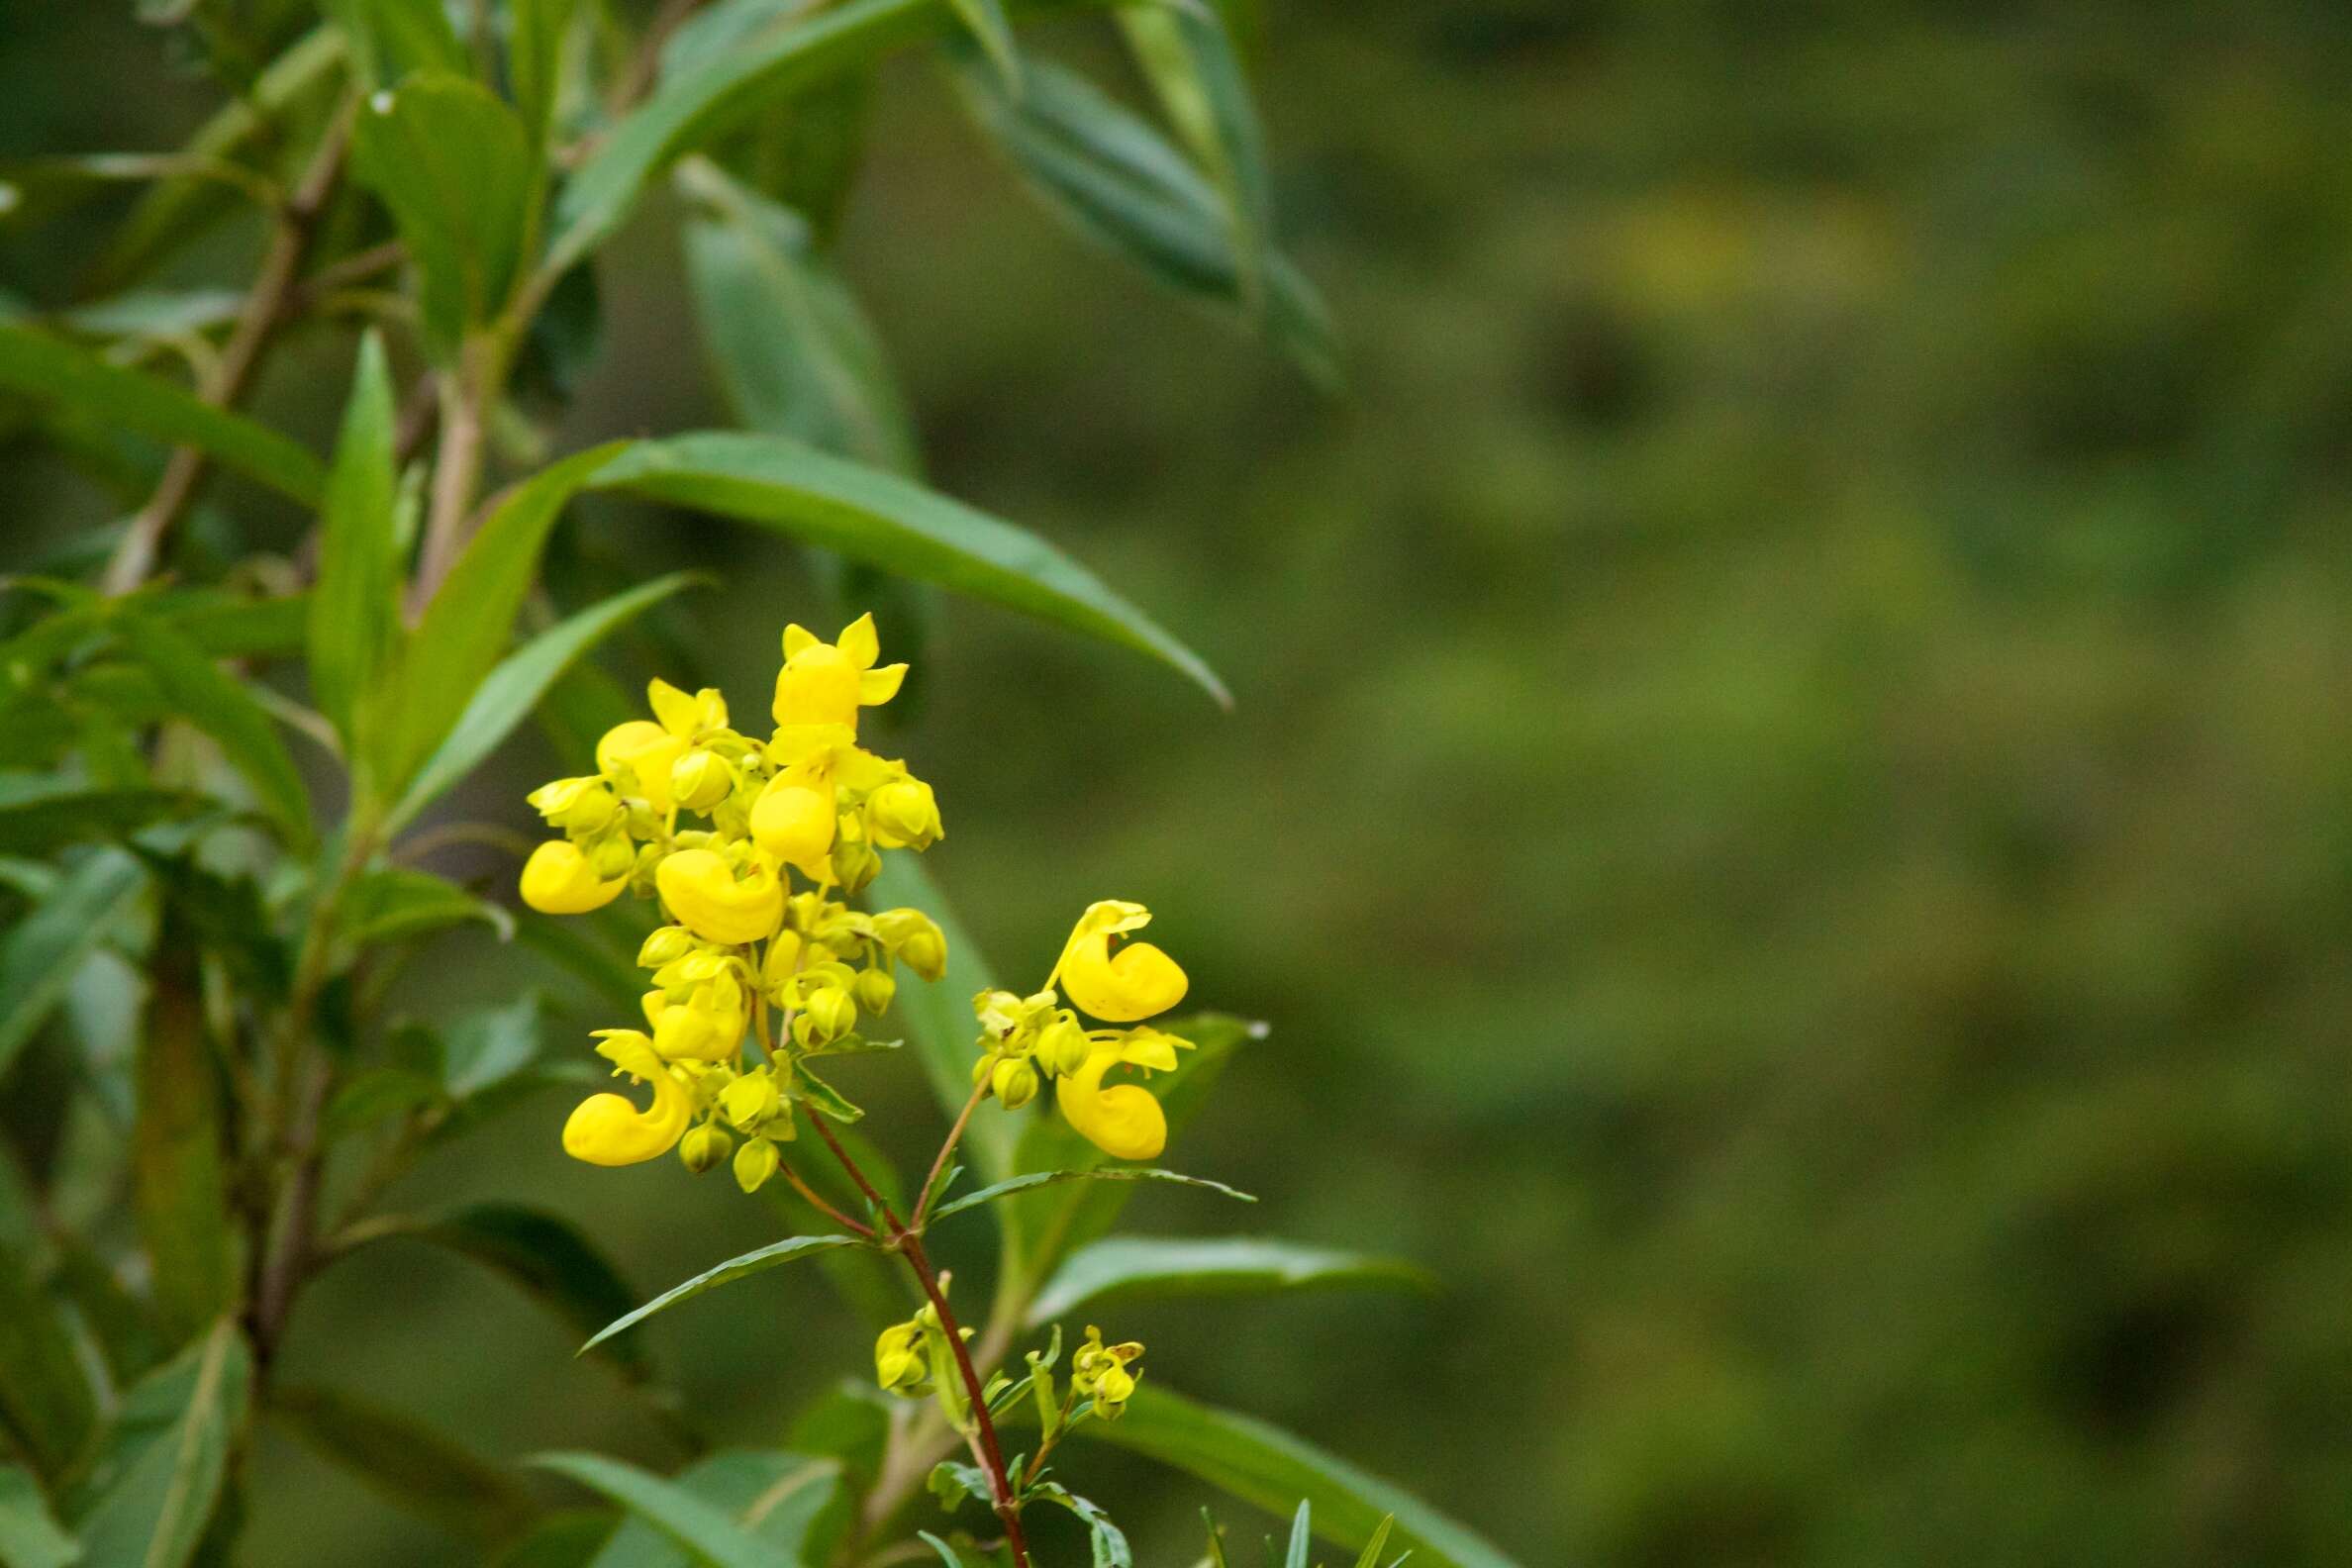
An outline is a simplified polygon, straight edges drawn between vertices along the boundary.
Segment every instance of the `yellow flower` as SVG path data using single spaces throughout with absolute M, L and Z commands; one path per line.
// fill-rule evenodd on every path
M 673 804 L 672 769 L 701 734 L 726 727 L 728 715 L 723 695 L 709 687 L 691 696 L 657 678 L 648 685 L 648 701 L 658 721 L 632 720 L 608 731 L 598 743 L 596 757 L 600 771 L 631 788 L 656 812 L 667 812 Z
M 926 1328 L 920 1321 L 892 1324 L 878 1335 L 875 1346 L 876 1379 L 881 1389 L 916 1396 L 928 1390 L 930 1372 Z
M 611 903 L 628 885 L 627 875 L 608 879 L 599 878 L 587 855 L 570 840 L 554 840 L 540 844 L 530 857 L 520 876 L 520 893 L 527 906 L 546 914 L 576 914 L 590 912 Z
M 1090 1055 L 1078 1071 L 1056 1078 L 1056 1100 L 1072 1127 L 1115 1158 L 1140 1161 L 1157 1157 L 1165 1148 L 1167 1133 L 1166 1116 L 1156 1099 L 1139 1084 L 1124 1083 L 1104 1089 L 1101 1081 L 1105 1073 L 1121 1060 L 1116 1050 L 1103 1050 Z
M 780 772 L 765 786 L 751 808 L 748 827 L 759 848 L 821 881 L 834 839 L 836 817 L 833 786 L 827 769 L 802 763 Z
M 692 1096 L 674 1079 L 643 1032 L 635 1030 L 606 1030 L 597 1052 L 614 1062 L 618 1071 L 651 1084 L 653 1103 L 642 1113 L 623 1095 L 599 1092 L 576 1107 L 564 1126 L 562 1140 L 566 1153 L 587 1163 L 608 1166 L 635 1164 L 658 1157 L 678 1142 L 692 1115 Z
M 835 643 L 825 643 L 797 623 L 786 628 L 782 641 L 785 662 L 777 678 L 772 710 L 776 726 L 841 725 L 854 730 L 859 708 L 887 703 L 898 691 L 908 668 L 904 663 L 874 668 L 879 652 L 878 635 L 871 616 L 866 614 L 842 630 Z
M 873 842 L 879 847 L 926 849 L 945 834 L 932 788 L 927 783 L 908 774 L 879 786 L 867 800 L 867 819 L 871 827 Z
M 726 1061 L 736 1055 L 747 1019 L 747 1007 L 738 984 L 729 978 L 696 987 L 687 1000 L 673 1003 L 661 989 L 644 993 L 642 1005 L 657 1053 L 666 1060 Z
M 1148 942 L 1128 941 L 1113 954 L 1110 937 L 1143 928 L 1152 917 L 1142 905 L 1121 901 L 1103 901 L 1090 906 L 1077 924 L 1049 984 L 1057 979 L 1074 1005 L 1089 1015 L 1109 1023 L 1130 1023 L 1149 1018 L 1176 1006 L 1188 991 L 1188 981 L 1182 969 L 1160 949 Z
M 1072 1379 L 1077 1393 L 1094 1401 L 1094 1415 L 1105 1421 L 1116 1420 L 1132 1394 L 1142 1372 L 1128 1368 L 1145 1353 L 1143 1344 L 1133 1341 L 1105 1346 L 1099 1327 L 1089 1324 L 1085 1342 L 1072 1354 Z
M 656 886 L 673 919 L 707 940 L 727 944 L 749 943 L 773 934 L 783 920 L 784 887 L 774 869 L 755 857 L 740 880 L 725 858 L 710 849 L 696 848 L 677 851 L 662 860 L 656 873 Z

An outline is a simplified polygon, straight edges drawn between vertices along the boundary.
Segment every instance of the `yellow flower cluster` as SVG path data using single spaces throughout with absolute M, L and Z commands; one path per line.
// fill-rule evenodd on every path
M 1003 990 L 983 991 L 973 1001 L 983 1037 L 973 1079 L 1011 1109 L 1034 1099 L 1045 1077 L 1054 1080 L 1057 1103 L 1072 1126 L 1096 1145 L 1120 1159 L 1149 1159 L 1165 1149 L 1166 1115 L 1150 1091 L 1132 1081 L 1104 1086 L 1107 1073 L 1127 1065 L 1145 1073 L 1175 1069 L 1178 1049 L 1191 1049 L 1191 1042 L 1141 1023 L 1178 1005 L 1189 987 L 1185 973 L 1166 953 L 1151 943 L 1127 939 L 1114 950 L 1112 943 L 1148 925 L 1150 913 L 1140 904 L 1104 900 L 1089 907 L 1077 924 L 1043 989 L 1026 998 Z M 1087 1028 L 1080 1013 L 1108 1024 L 1138 1026 L 1127 1029 Z
M 562 837 L 539 845 L 522 871 L 521 896 L 532 908 L 554 915 L 595 911 L 627 892 L 657 900 L 669 922 L 645 938 L 637 961 L 652 973 L 642 1003 L 645 1028 L 598 1030 L 598 1050 L 619 1074 L 651 1086 L 646 1109 L 616 1093 L 595 1094 L 572 1113 L 562 1134 L 567 1153 L 592 1164 L 625 1165 L 655 1158 L 673 1148 L 698 1173 L 729 1158 L 743 1189 L 754 1190 L 778 1169 L 776 1142 L 795 1136 L 795 1105 L 839 1103 L 805 1066 L 807 1057 L 859 1048 L 859 1015 L 885 1011 L 895 994 L 894 963 L 931 981 L 943 974 L 947 951 L 938 926 L 914 908 L 861 913 L 845 902 L 878 874 L 882 850 L 927 848 L 944 833 L 931 786 L 857 744 L 859 711 L 895 696 L 907 666 L 875 667 L 880 645 L 871 617 L 860 617 L 829 644 L 797 625 L 786 630 L 766 741 L 736 733 L 718 690 L 689 694 L 656 679 L 648 690 L 653 719 L 620 724 L 599 740 L 596 775 L 552 781 L 529 799 Z M 746 1031 L 760 1046 L 746 1065 Z
M 1133 1364 L 1144 1354 L 1144 1345 L 1136 1341 L 1105 1346 L 1099 1327 L 1089 1324 L 1084 1341 L 1072 1357 L 1072 1381 L 1077 1394 L 1094 1402 L 1094 1415 L 1105 1421 L 1117 1420 L 1130 1398 L 1143 1371 Z

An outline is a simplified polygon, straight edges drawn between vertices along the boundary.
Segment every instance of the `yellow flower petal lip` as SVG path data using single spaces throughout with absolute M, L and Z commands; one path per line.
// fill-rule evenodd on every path
M 562 1141 L 565 1152 L 585 1163 L 620 1167 L 660 1157 L 677 1143 L 692 1116 L 691 1097 L 666 1071 L 645 1035 L 636 1030 L 610 1030 L 598 1050 L 623 1070 L 651 1084 L 653 1103 L 642 1112 L 624 1095 L 608 1092 L 591 1096 L 574 1109 L 563 1128 Z
M 570 840 L 545 841 L 534 851 L 520 875 L 520 895 L 531 909 L 549 914 L 579 914 L 596 910 L 612 902 L 627 887 L 628 877 L 600 880 L 587 856 Z
M 1129 941 L 1113 954 L 1108 947 L 1114 931 L 1131 928 L 1118 926 L 1087 931 L 1083 921 L 1057 970 L 1057 979 L 1073 1004 L 1084 1013 L 1110 1023 L 1134 1023 L 1157 1015 L 1179 1004 L 1188 990 L 1188 979 L 1181 967 L 1159 948 L 1149 942 Z
M 782 922 L 784 890 L 773 868 L 756 862 L 739 882 L 730 864 L 718 854 L 708 849 L 685 849 L 665 857 L 656 873 L 657 890 L 674 919 L 705 939 L 731 945 L 756 941 L 773 933 Z
M 670 784 L 671 767 L 687 748 L 686 739 L 670 734 L 659 724 L 637 719 L 612 728 L 598 742 L 596 757 L 600 770 L 611 777 L 633 779 L 632 789 L 657 812 L 666 812 L 671 807 Z
M 1174 1071 L 1178 1064 L 1177 1049 L 1194 1049 L 1193 1042 L 1143 1025 L 1128 1031 L 1117 1040 L 1118 1061 L 1155 1071 Z
M 1167 1132 L 1165 1114 L 1156 1099 L 1142 1086 L 1130 1083 L 1102 1088 L 1101 1077 L 1118 1059 L 1112 1052 L 1098 1052 L 1078 1072 L 1055 1079 L 1057 1102 L 1073 1128 L 1115 1158 L 1133 1160 L 1155 1159 L 1165 1148 Z
M 782 650 L 784 657 L 788 660 L 803 650 L 818 644 L 820 640 L 815 635 L 796 623 L 787 626 L 782 636 Z
M 835 646 L 854 668 L 860 671 L 871 669 L 879 655 L 879 636 L 872 614 L 868 611 L 843 629 L 836 639 Z
M 657 677 L 648 686 L 648 703 L 661 727 L 668 734 L 683 739 L 692 737 L 698 731 L 724 728 L 728 721 L 728 713 L 723 694 L 717 688 L 704 688 L 691 695 Z
M 876 706 L 888 703 L 897 695 L 910 667 L 904 662 L 862 671 L 859 677 L 859 699 L 861 706 Z
M 771 779 L 755 801 L 749 815 L 749 833 L 761 849 L 817 878 L 833 846 L 836 824 L 835 806 L 830 782 L 820 785 L 792 769 Z
M 789 657 L 778 674 L 772 706 L 773 721 L 780 727 L 833 724 L 854 727 L 857 719 L 860 671 L 835 645 L 815 642 Z

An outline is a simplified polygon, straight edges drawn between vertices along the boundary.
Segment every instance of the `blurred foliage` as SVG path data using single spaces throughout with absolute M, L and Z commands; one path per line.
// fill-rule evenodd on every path
M 919 730 L 958 821 L 934 867 L 991 952 L 1046 952 L 1071 902 L 1107 884 L 1145 899 L 1226 1003 L 1281 1024 L 1274 1045 L 1240 1056 L 1186 1158 L 1268 1197 L 1267 1228 L 1427 1260 L 1455 1285 L 1443 1296 L 1132 1309 L 1157 1363 L 1412 1483 L 1530 1562 L 2339 1561 L 2352 1554 L 2352 1014 L 2345 452 L 2352 37 L 2325 5 L 1290 4 L 1267 6 L 1258 67 L 1289 240 L 1345 324 L 1349 401 L 1335 414 L 1271 356 L 1249 363 L 1171 302 L 1014 204 L 966 199 L 1004 182 L 932 69 L 894 67 L 840 260 L 874 306 L 942 488 L 1033 523 L 1184 630 L 1235 688 L 1237 714 L 1211 729 L 1195 694 L 978 609 L 940 615 Z M 440 1258 L 385 1253 L 329 1277 L 287 1362 L 390 1393 L 502 1452 L 584 1440 L 665 1464 L 677 1456 L 537 1321 Z M 177 143 L 202 98 L 115 8 L 35 8 L 0 38 L 0 152 Z M 717 1193 L 654 1203 L 560 1166 L 553 1101 L 437 1170 L 421 1198 L 550 1192 L 654 1284 L 767 1236 Z M 675 255 L 637 232 L 604 265 L 607 342 L 570 419 L 578 441 L 707 420 Z M 806 581 L 782 549 L 608 504 L 570 549 L 589 578 L 618 557 L 726 570 L 729 602 L 667 616 L 716 675 L 746 683 Z M 724 1431 L 774 1438 L 774 1395 L 854 1347 L 812 1277 L 698 1316 L 687 1394 Z M 450 1547 L 290 1448 L 263 1449 L 306 1504 L 254 1520 L 255 1561 L 407 1562 Z M 293 346 L 259 399 L 279 425 L 319 436 L 341 371 Z M 0 481 L 13 528 L 49 538 L 77 521 L 42 466 L 12 463 Z M 54 298 L 80 258 L 59 227 L 0 252 L 9 287 Z M 500 1000 L 523 980 L 505 961 L 433 983 Z M 1140 1545 L 1193 1550 L 1198 1527 L 1174 1496 Z M 521 823 L 513 789 L 480 788 L 471 810 Z

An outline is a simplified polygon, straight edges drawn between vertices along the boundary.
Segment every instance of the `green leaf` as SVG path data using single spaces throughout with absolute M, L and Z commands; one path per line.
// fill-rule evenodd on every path
M 1355 1568 L 1383 1568 L 1380 1561 L 1395 1523 L 1394 1514 L 1388 1514 L 1383 1516 L 1373 1531 L 1357 1561 Z
M 837 1459 L 774 1450 L 727 1450 L 705 1457 L 672 1477 L 669 1484 L 724 1513 L 742 1533 L 761 1543 L 772 1554 L 770 1561 L 821 1563 L 824 1557 L 812 1548 L 811 1533 L 838 1497 L 842 1467 Z M 696 1560 L 670 1535 L 643 1518 L 631 1518 L 594 1559 L 593 1568 L 692 1568 Z
M 561 271 L 600 246 L 619 228 L 646 186 L 676 158 L 794 94 L 857 66 L 901 43 L 926 35 L 936 23 L 936 0 L 851 0 L 845 4 L 767 28 L 687 70 L 665 76 L 654 92 L 612 131 L 563 189 L 556 206 L 555 239 L 544 266 Z
M 512 34 L 508 53 L 508 71 L 515 101 L 534 147 L 545 147 L 556 105 L 564 43 L 576 10 L 577 0 L 510 0 Z
M 445 352 L 454 348 L 472 329 L 493 319 L 505 307 L 534 239 L 544 168 L 521 120 L 506 104 L 474 82 L 439 71 L 412 74 L 396 89 L 371 95 L 359 116 L 354 135 L 355 171 L 385 202 L 421 273 L 424 320 Z
M 933 1222 L 1003 1198 L 1038 1188 L 1070 1181 L 1147 1181 L 1172 1183 L 1214 1191 L 1241 1202 L 1256 1203 L 1255 1197 L 1215 1181 L 1152 1167 L 1121 1167 L 1086 1170 L 1069 1170 L 1027 1173 L 986 1187 L 941 1207 L 931 1217 Z
M 146 1021 L 136 1056 L 137 1118 L 131 1153 L 135 1217 L 150 1267 L 152 1300 L 169 1344 L 182 1343 L 233 1309 L 239 1288 L 237 1255 L 227 1221 L 231 1211 L 221 1087 L 208 1044 L 193 932 L 177 915 L 167 915 L 157 940 Z
M 429 1219 L 394 1219 L 371 1223 L 353 1243 L 403 1236 L 446 1248 L 500 1273 L 576 1330 L 591 1333 L 636 1300 L 636 1292 L 574 1225 L 542 1211 L 505 1203 L 481 1203 Z M 614 1345 L 604 1352 L 628 1377 L 638 1378 L 650 1371 L 646 1355 L 633 1342 Z
M 428 70 L 466 75 L 472 64 L 451 26 L 441 0 L 324 0 L 323 7 L 346 36 L 359 82 L 372 89 L 402 83 L 413 71 Z
M 606 1324 L 581 1346 L 582 1352 L 597 1347 L 661 1311 L 729 1283 L 771 1269 L 794 1259 L 831 1249 L 864 1244 L 855 1236 L 836 1234 L 792 1237 L 747 1252 L 697 1275 Z
M 513 935 L 513 919 L 506 911 L 432 873 L 404 867 L 379 867 L 356 878 L 339 907 L 342 936 L 356 947 L 422 935 L 477 920 L 492 927 L 504 941 Z
M 978 1029 L 970 998 L 995 986 L 991 967 L 916 855 L 887 855 L 868 895 L 872 908 L 917 907 L 933 917 L 945 938 L 947 961 L 943 979 L 933 984 L 911 980 L 899 988 L 893 1004 L 941 1108 L 951 1118 L 960 1112 L 969 1095 Z M 996 1181 L 1015 1173 L 1014 1153 L 1024 1123 L 1033 1119 L 1033 1113 L 1009 1113 L 993 1098 L 974 1112 L 961 1146 L 983 1176 Z
M 1301 1501 L 1293 1518 L 1284 1568 L 1308 1568 L 1308 1556 L 1313 1539 L 1311 1505 L 1308 1501 Z
M 1313 1505 L 1316 1533 L 1345 1550 L 1367 1546 L 1385 1515 L 1393 1515 L 1396 1541 L 1413 1550 L 1416 1568 L 1517 1568 L 1509 1558 L 1469 1529 L 1395 1485 L 1375 1477 L 1294 1435 L 1254 1418 L 1196 1403 L 1160 1385 L 1140 1386 L 1118 1421 L 1081 1422 L 1076 1432 L 1139 1453 L 1187 1473 L 1245 1502 L 1279 1514 L 1301 1500 Z
M 111 429 L 126 429 L 168 443 L 198 448 L 218 461 L 310 507 L 319 503 L 326 474 L 318 458 L 291 440 L 252 421 L 209 405 L 177 385 L 145 372 L 114 365 L 64 341 L 22 326 L 0 326 L 0 387 L 43 404 L 52 404 Z
M 739 1526 L 729 1512 L 675 1483 L 665 1481 L 637 1467 L 589 1453 L 554 1453 L 536 1456 L 531 1463 L 560 1473 L 623 1506 L 716 1568 L 800 1568 L 798 1556 L 788 1557 Z
M 394 832 L 484 761 L 539 703 L 552 685 L 597 643 L 657 602 L 688 587 L 710 581 L 699 574 L 677 572 L 613 596 L 568 618 L 529 640 L 490 670 L 434 753 L 429 757 L 387 819 Z
M 1212 302 L 1240 307 L 1248 298 L 1225 204 L 1217 190 L 1147 123 L 1075 73 L 1047 61 L 1030 59 L 1019 100 L 1005 93 L 994 72 L 968 63 L 959 73 L 969 105 L 1034 191 L 1078 229 L 1176 288 Z M 1313 288 L 1286 258 L 1268 256 L 1262 330 L 1317 385 L 1333 390 L 1342 381 L 1336 345 L 1326 310 Z
M 0 853 L 20 854 L 50 852 L 63 845 L 91 839 L 118 839 L 152 823 L 189 817 L 207 805 L 201 797 L 175 790 L 141 787 L 92 787 L 88 782 L 53 772 L 24 773 L 0 773 Z
M 396 404 L 380 337 L 372 331 L 362 339 L 323 509 L 317 586 L 310 599 L 307 637 L 308 664 L 315 705 L 343 736 L 347 757 L 364 755 L 354 726 L 355 710 L 384 667 L 398 637 L 399 549 L 395 512 L 398 479 L 395 469 Z
M 128 851 L 109 847 L 96 850 L 79 860 L 40 903 L 0 935 L 0 1074 L 4 1071 L 59 1003 L 76 969 L 105 933 L 115 915 L 139 890 L 145 879 L 140 861 Z
M 621 1521 L 613 1513 L 600 1510 L 562 1510 L 546 1516 L 537 1527 L 488 1559 L 487 1568 L 588 1568 Z
M 1047 1481 L 1030 1488 L 1030 1495 L 1052 1502 L 1068 1510 L 1086 1522 L 1090 1530 L 1093 1568 L 1133 1568 L 1133 1558 L 1127 1539 L 1105 1511 L 1088 1499 L 1072 1494 L 1057 1484 Z
M 34 1270 L 30 1235 L 0 1240 L 0 1434 L 48 1477 L 64 1474 L 80 1456 L 96 1414 L 92 1388 L 58 1305 L 44 1288 Z
M 953 10 L 999 73 L 1005 90 L 1017 98 L 1022 89 L 1022 67 L 1013 33 L 1001 0 L 949 0 Z
M 162 621 L 136 613 L 123 613 L 114 619 L 122 648 L 148 671 L 173 715 L 203 732 L 219 745 L 225 758 L 249 783 L 261 808 L 279 827 L 286 841 L 299 849 L 310 844 L 312 833 L 308 792 L 267 712 L 245 687 L 178 631 Z
M 538 1507 L 518 1476 L 411 1417 L 343 1391 L 303 1387 L 279 1387 L 269 1394 L 268 1409 L 311 1448 L 343 1468 L 394 1505 L 482 1542 L 496 1542 L 516 1535 L 532 1521 Z
M 610 443 L 561 459 L 508 492 L 467 544 L 407 642 L 395 676 L 381 763 L 375 776 L 395 799 L 441 742 L 507 647 L 515 616 L 531 586 L 546 539 L 572 495 L 627 443 Z
M 1212 174 L 1223 196 L 1236 266 L 1236 297 L 1253 310 L 1263 301 L 1268 251 L 1273 242 L 1272 195 L 1259 121 L 1237 51 L 1219 9 L 1200 0 L 1159 0 L 1153 4 L 1123 6 L 1117 14 L 1136 59 L 1170 119 Z
M 476 1009 L 452 1023 L 443 1036 L 441 1053 L 443 1081 L 448 1096 L 459 1101 L 497 1087 L 529 1069 L 541 1053 L 546 1023 L 544 1001 L 537 992 L 527 992 L 506 1006 Z
M 251 1374 L 249 1354 L 233 1325 L 224 1321 L 179 1356 L 134 1386 L 117 1415 L 106 1443 L 79 1490 L 88 1503 L 74 1518 L 87 1568 L 180 1568 L 192 1559 L 222 1493 L 230 1451 L 245 1417 Z
M 689 271 L 704 346 L 736 421 L 751 430 L 792 437 L 833 452 L 903 474 L 917 466 L 911 424 L 878 338 L 838 273 L 820 251 L 806 220 L 736 183 L 705 159 L 690 159 L 680 167 L 676 183 L 696 204 L 685 231 Z
M 1028 1322 L 1036 1326 L 1098 1302 L 1169 1295 L 1237 1295 L 1321 1288 L 1371 1286 L 1425 1288 L 1430 1282 L 1425 1272 L 1405 1261 L 1361 1253 L 1320 1248 L 1269 1238 L 1229 1237 L 1197 1239 L 1119 1236 L 1096 1241 L 1072 1253 L 1030 1306 Z
M 0 1466 L 0 1568 L 66 1568 L 80 1559 L 80 1548 L 53 1519 L 39 1484 L 30 1473 L 17 1466 Z
M 157 600 L 156 611 L 203 651 L 215 657 L 280 657 L 304 651 L 308 627 L 310 596 L 302 593 L 257 597 L 201 588 L 164 595 Z
M 711 432 L 639 442 L 596 474 L 593 485 L 746 521 L 907 577 L 930 581 L 1150 655 L 1184 673 L 1228 707 L 1226 690 L 1200 657 L 1046 540 L 905 478 L 828 454 L 787 439 L 763 434 Z

